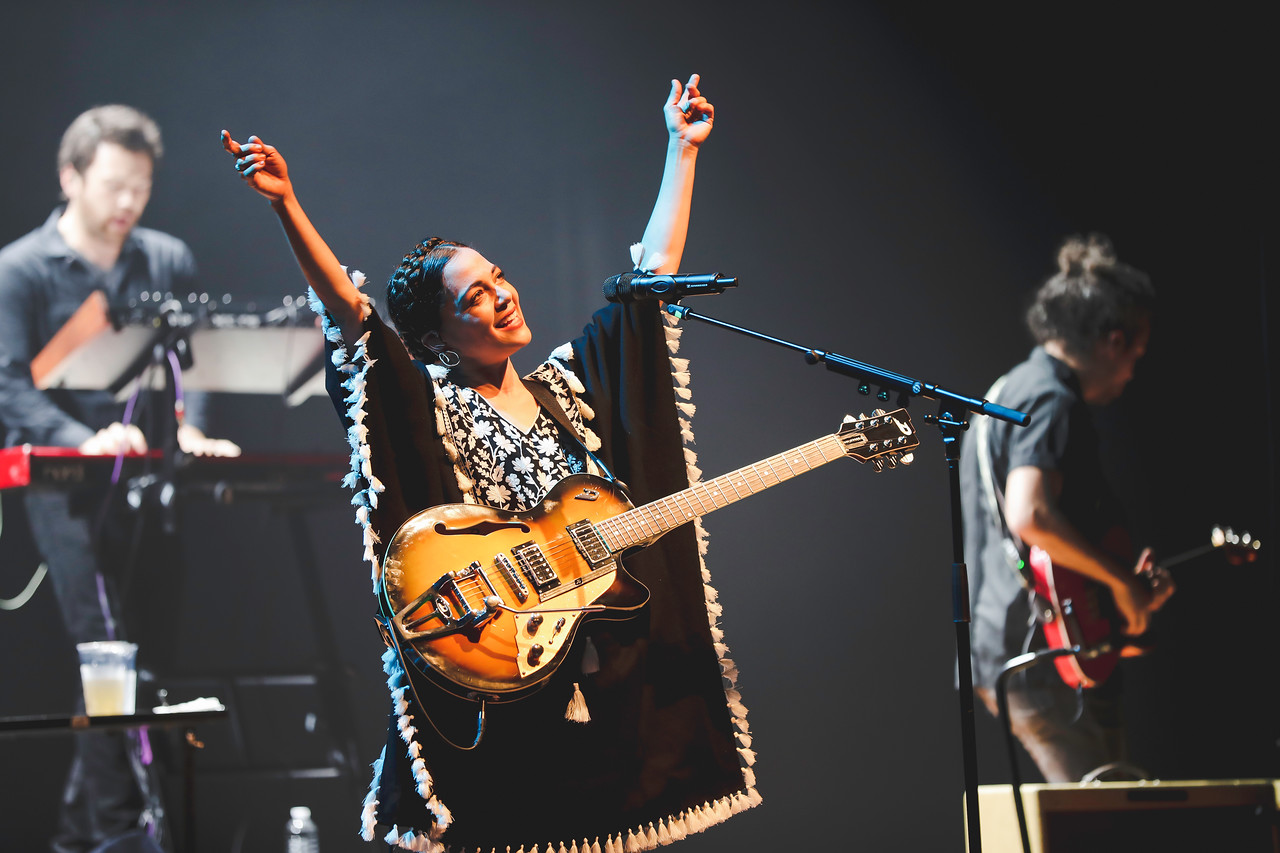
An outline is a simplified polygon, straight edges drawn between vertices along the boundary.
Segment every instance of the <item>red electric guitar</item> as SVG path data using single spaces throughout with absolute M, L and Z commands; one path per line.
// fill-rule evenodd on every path
M 1112 674 L 1120 658 L 1141 655 L 1147 651 L 1140 638 L 1120 633 L 1123 617 L 1118 613 L 1106 587 L 1064 566 L 1055 566 L 1046 552 L 1033 545 L 1028 562 L 1044 634 L 1050 648 L 1060 649 L 1078 646 L 1084 650 L 1081 654 L 1058 657 L 1054 661 L 1061 677 L 1068 686 L 1090 688 L 1100 685 Z M 1223 549 L 1230 561 L 1237 564 L 1255 560 L 1262 543 L 1247 532 L 1238 534 L 1230 528 L 1216 526 L 1212 529 L 1209 543 L 1157 562 L 1166 569 L 1219 548 Z M 1127 533 L 1115 527 L 1101 542 L 1102 549 L 1116 555 L 1131 553 Z

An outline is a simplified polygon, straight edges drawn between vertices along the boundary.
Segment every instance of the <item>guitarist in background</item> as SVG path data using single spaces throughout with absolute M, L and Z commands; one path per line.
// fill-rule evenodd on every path
M 1124 633 L 1138 635 L 1175 589 L 1165 570 L 1155 566 L 1149 548 L 1139 556 L 1110 553 L 1099 544 L 1124 519 L 1101 466 L 1097 436 L 1090 407 L 1108 404 L 1121 396 L 1150 340 L 1154 291 L 1147 274 L 1118 261 L 1109 241 L 1101 235 L 1068 238 L 1058 253 L 1059 271 L 1040 288 L 1026 318 L 1038 346 L 989 392 L 994 402 L 1031 413 L 1028 427 L 980 418 L 962 450 L 961 470 L 967 561 L 971 572 L 973 668 L 975 691 L 994 716 L 996 679 L 1008 659 L 1046 646 L 1019 562 L 1037 545 L 1059 566 L 1068 567 L 1111 591 Z M 1118 672 L 1098 687 L 1079 691 L 1064 684 L 1053 665 L 1046 661 L 1012 676 L 1007 687 L 1011 727 L 1048 782 L 1076 782 L 1095 768 L 1124 759 Z

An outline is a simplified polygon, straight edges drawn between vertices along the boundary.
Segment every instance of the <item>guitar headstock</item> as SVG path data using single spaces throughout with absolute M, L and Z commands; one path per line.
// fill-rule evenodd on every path
M 845 454 L 862 462 L 871 462 L 877 471 L 900 464 L 909 465 L 913 460 L 912 450 L 920 444 L 909 415 L 904 408 L 888 412 L 877 409 L 869 416 L 861 415 L 857 418 L 848 415 L 837 433 Z
M 1261 541 L 1246 531 L 1238 533 L 1230 527 L 1214 526 L 1211 531 L 1211 544 L 1216 548 L 1222 549 L 1229 563 L 1236 565 L 1255 561 L 1261 548 Z

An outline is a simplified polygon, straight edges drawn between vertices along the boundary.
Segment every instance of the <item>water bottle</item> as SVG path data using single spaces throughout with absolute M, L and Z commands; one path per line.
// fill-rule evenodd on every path
M 290 808 L 290 818 L 286 826 L 286 853 L 319 853 L 319 836 L 318 829 L 311 817 L 311 810 L 305 806 L 295 806 Z

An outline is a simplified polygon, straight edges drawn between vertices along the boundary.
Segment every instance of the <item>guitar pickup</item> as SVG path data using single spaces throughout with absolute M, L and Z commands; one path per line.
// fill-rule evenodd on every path
M 560 580 L 550 565 L 536 542 L 527 542 L 516 547 L 512 551 L 518 565 L 537 591 L 541 593 L 559 586 Z
M 585 519 L 567 526 L 566 529 L 582 557 L 594 568 L 610 560 L 612 554 L 599 535 L 593 523 Z

